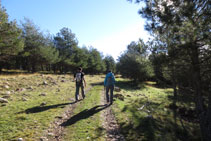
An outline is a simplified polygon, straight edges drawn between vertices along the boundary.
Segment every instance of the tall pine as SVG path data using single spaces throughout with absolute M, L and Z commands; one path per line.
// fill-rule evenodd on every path
M 8 65 L 10 59 L 19 53 L 19 52 L 23 50 L 24 45 L 23 41 L 21 37 L 21 29 L 18 28 L 16 22 L 14 21 L 9 22 L 8 17 L 8 16 L 5 9 L 1 8 L 0 9 L 0 72 L 4 66 L 7 65 Z
M 140 10 L 140 14 L 147 19 L 146 29 L 150 31 L 154 37 L 159 39 L 165 49 L 163 51 L 167 53 L 169 59 L 171 59 L 169 68 L 170 68 L 172 76 L 172 82 L 177 82 L 181 84 L 183 83 L 179 77 L 185 72 L 181 70 L 187 70 L 191 74 L 186 80 L 182 80 L 188 83 L 182 86 L 188 87 L 193 90 L 196 108 L 198 115 L 200 126 L 202 138 L 205 141 L 211 140 L 211 102 L 210 89 L 211 85 L 209 81 L 211 77 L 210 69 L 211 59 L 211 48 L 210 44 L 211 34 L 210 30 L 211 24 L 210 20 L 211 18 L 211 6 L 209 0 L 149 0 L 137 0 L 137 2 L 144 1 L 146 6 Z M 178 65 L 184 68 L 180 69 L 180 70 L 176 69 Z

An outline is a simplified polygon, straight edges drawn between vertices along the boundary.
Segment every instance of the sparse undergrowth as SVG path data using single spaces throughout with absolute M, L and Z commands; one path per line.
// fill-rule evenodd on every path
M 121 131 L 123 135 L 125 135 L 126 140 L 149 140 L 147 141 L 156 140 L 169 140 L 167 141 L 176 140 L 200 140 L 200 133 L 198 123 L 193 120 L 188 120 L 181 115 L 180 110 L 181 108 L 185 108 L 187 112 L 191 107 L 187 107 L 193 104 L 192 103 L 184 105 L 184 103 L 178 100 L 177 107 L 175 111 L 171 108 L 172 102 L 173 90 L 169 88 L 163 89 L 154 87 L 150 84 L 153 82 L 147 82 L 138 87 L 131 86 L 132 83 L 128 80 L 123 79 L 119 78 L 117 84 L 121 89 L 121 91 L 116 93 L 115 104 L 112 108 L 119 123 L 121 127 Z M 185 97 L 183 95 L 183 100 Z

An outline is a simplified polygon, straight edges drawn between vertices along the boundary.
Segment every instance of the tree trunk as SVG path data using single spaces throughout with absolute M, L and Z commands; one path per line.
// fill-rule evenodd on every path
M 55 63 L 52 67 L 52 68 L 55 74 L 56 72 L 56 65 Z
M 34 61 L 32 64 L 32 71 L 34 74 L 37 70 L 36 69 L 36 63 Z
M 24 62 L 26 63 L 24 65 L 26 66 L 24 66 L 27 70 L 29 73 L 31 70 L 31 65 L 29 61 L 29 57 L 27 57 Z
M 211 118 L 211 84 L 210 82 L 209 89 L 209 93 L 208 106 L 207 114 L 206 119 L 209 123 L 207 123 L 207 129 L 208 139 L 211 140 L 211 120 L 210 122 Z
M 48 71 L 52 72 L 51 71 L 51 64 L 49 64 L 48 67 Z
M 172 70 L 172 79 L 174 94 L 174 98 L 173 102 L 174 106 L 176 106 L 177 98 L 177 87 L 176 89 L 177 84 L 175 74 L 175 67 L 173 63 Z
M 41 66 L 41 70 L 44 71 L 44 68 L 42 63 Z
M 0 74 L 2 71 L 2 67 L 0 63 Z
M 61 75 L 63 72 L 63 66 L 62 64 L 59 68 Z
M 48 66 L 49 65 L 45 64 L 45 70 L 48 71 Z
M 209 115 L 211 113 L 207 113 L 211 110 L 207 110 L 209 111 L 207 112 L 202 95 L 202 86 L 200 72 L 201 71 L 200 69 L 199 56 L 198 47 L 193 45 L 192 47 L 191 45 L 191 50 L 192 70 L 193 73 L 192 77 L 194 90 L 196 101 L 196 109 L 197 111 L 200 124 L 201 133 L 203 141 L 210 141 L 211 139 L 211 134 L 210 130 L 211 122 Z M 209 106 L 208 108 L 210 108 L 210 103 Z

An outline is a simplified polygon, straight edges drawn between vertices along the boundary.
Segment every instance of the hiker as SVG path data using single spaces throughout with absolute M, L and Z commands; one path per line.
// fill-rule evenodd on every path
M 86 82 L 84 76 L 84 72 L 83 74 L 82 69 L 80 66 L 77 70 L 77 73 L 74 74 L 74 79 L 76 82 L 76 87 L 75 100 L 78 101 L 79 94 L 79 90 L 81 86 L 81 92 L 83 100 L 85 97 L 84 90 L 84 86 L 86 86 Z
M 109 70 L 107 74 L 106 75 L 104 82 L 104 91 L 106 88 L 106 99 L 108 104 L 110 101 L 110 106 L 113 102 L 113 93 L 115 82 L 115 77 L 113 73 L 111 73 L 113 72 Z M 110 97 L 109 94 L 109 90 L 110 92 Z

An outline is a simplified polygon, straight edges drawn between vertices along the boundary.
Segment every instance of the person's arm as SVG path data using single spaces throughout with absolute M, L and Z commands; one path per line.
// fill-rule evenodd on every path
M 83 77 L 84 85 L 86 88 L 86 84 L 85 77 Z
M 82 81 L 84 81 L 84 85 L 86 88 L 86 84 L 85 77 L 84 73 L 81 73 L 82 77 Z
M 76 81 L 76 74 L 74 72 L 74 77 L 73 81 Z
M 106 86 L 107 78 L 107 74 L 104 81 L 104 88 Z

